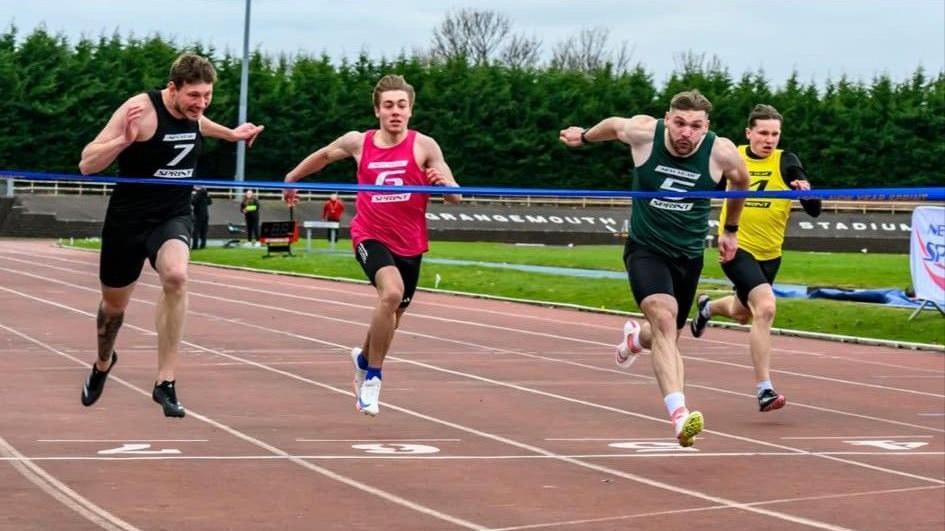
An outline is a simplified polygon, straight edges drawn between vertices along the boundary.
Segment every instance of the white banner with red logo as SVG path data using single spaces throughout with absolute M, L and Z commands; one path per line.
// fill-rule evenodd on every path
M 931 206 L 920 206 L 913 211 L 912 222 L 910 262 L 912 280 L 915 291 L 916 298 L 932 301 L 941 305 L 945 304 L 945 207 Z

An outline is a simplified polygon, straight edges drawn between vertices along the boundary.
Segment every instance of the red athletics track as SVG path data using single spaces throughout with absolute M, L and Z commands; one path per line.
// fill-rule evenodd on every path
M 153 311 L 158 292 L 155 275 L 146 267 L 118 340 L 119 361 L 99 403 L 89 409 L 80 406 L 80 388 L 94 354 L 94 313 L 98 297 L 97 254 L 58 248 L 48 242 L 0 241 L 0 405 L 0 529 L 539 529 L 543 530 L 942 529 L 945 524 L 945 360 L 942 354 L 775 337 L 774 381 L 789 400 L 784 411 L 757 413 L 745 332 L 710 329 L 703 341 L 684 336 L 689 403 L 706 414 L 707 430 L 691 451 L 677 448 L 645 355 L 629 372 L 614 367 L 611 352 L 622 317 L 421 292 L 403 322 L 386 365 L 381 414 L 373 419 L 355 413 L 348 348 L 360 343 L 375 298 L 371 286 L 192 266 L 189 316 L 178 382 L 186 419 L 165 419 L 149 396 L 156 365 Z

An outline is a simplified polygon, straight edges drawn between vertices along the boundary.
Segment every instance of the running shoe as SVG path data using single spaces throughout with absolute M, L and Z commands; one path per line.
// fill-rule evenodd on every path
M 703 294 L 698 297 L 697 306 L 697 312 L 694 318 L 690 322 L 690 326 L 691 332 L 694 337 L 700 337 L 704 332 L 710 317 L 706 317 L 704 316 L 706 308 L 710 301 L 710 296 Z
M 92 369 L 83 386 L 82 395 L 82 404 L 87 407 L 93 405 L 99 398 L 103 392 L 104 386 L 110 371 L 117 361 L 117 352 L 113 351 L 108 370 L 104 371 L 100 371 L 94 362 L 92 365 Z
M 761 412 L 766 412 L 776 410 L 782 408 L 786 403 L 786 397 L 778 393 L 772 389 L 766 389 L 758 396 L 759 410 Z
M 379 395 L 381 388 L 382 380 L 376 377 L 364 381 L 361 386 L 358 395 L 357 407 L 360 412 L 366 415 L 375 416 L 379 413 Z
M 704 419 L 702 413 L 697 411 L 690 412 L 681 406 L 672 416 L 676 437 L 681 447 L 689 447 L 693 446 L 696 437 L 704 428 Z
M 175 381 L 164 381 L 159 384 L 155 384 L 152 394 L 153 401 L 161 405 L 165 416 L 181 418 L 185 416 L 185 409 L 178 401 L 176 396 Z
M 623 330 L 623 339 L 620 343 L 616 345 L 615 360 L 617 365 L 622 368 L 629 368 L 635 361 L 643 349 L 634 345 L 639 344 L 639 336 L 641 329 L 640 325 L 634 320 L 627 320 L 624 325 Z
M 359 402 L 357 399 L 359 395 L 361 387 L 365 379 L 366 373 L 366 369 L 361 369 L 358 360 L 362 352 L 361 347 L 355 347 L 351 349 L 350 354 L 355 370 L 353 382 L 354 391 L 356 399 L 356 406 L 360 411 Z

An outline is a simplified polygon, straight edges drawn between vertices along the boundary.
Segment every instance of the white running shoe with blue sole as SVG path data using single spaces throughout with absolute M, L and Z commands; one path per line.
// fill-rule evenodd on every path
M 381 379 L 376 377 L 364 381 L 361 386 L 358 395 L 357 407 L 360 412 L 366 415 L 375 416 L 379 413 L 379 395 L 382 383 Z

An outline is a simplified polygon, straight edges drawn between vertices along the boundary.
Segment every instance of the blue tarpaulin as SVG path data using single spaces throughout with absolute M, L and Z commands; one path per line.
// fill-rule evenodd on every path
M 903 290 L 891 288 L 881 289 L 850 289 L 826 287 L 809 287 L 801 285 L 781 284 L 776 283 L 773 287 L 776 296 L 784 298 L 819 298 L 835 300 L 872 303 L 905 308 L 917 308 L 921 303 L 907 296 Z
M 902 290 L 896 289 L 851 289 L 829 288 L 813 288 L 808 291 L 808 298 L 822 298 L 836 300 L 863 302 L 882 304 L 889 306 L 912 308 L 918 307 L 921 303 L 908 297 Z

